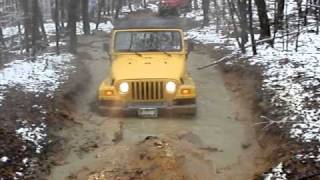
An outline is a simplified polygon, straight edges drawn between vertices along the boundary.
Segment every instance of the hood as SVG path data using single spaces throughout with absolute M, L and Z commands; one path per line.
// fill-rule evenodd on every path
M 173 54 L 170 56 L 162 53 L 160 54 L 144 54 L 141 56 L 134 54 L 118 55 L 113 62 L 112 69 L 112 77 L 117 80 L 128 79 L 128 80 L 132 79 L 153 79 L 151 78 L 160 79 L 180 79 L 185 71 L 185 56 L 180 54 Z

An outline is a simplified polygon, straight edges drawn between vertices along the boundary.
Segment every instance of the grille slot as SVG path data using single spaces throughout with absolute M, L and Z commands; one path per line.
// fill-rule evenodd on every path
M 132 100 L 146 101 L 159 100 L 163 100 L 164 98 L 164 82 L 162 81 L 135 81 L 131 82 L 131 92 Z

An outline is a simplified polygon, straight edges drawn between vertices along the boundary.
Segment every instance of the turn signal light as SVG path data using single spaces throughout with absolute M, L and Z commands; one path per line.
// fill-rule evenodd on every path
M 114 94 L 112 90 L 105 90 L 104 92 L 103 90 L 103 95 L 106 96 L 112 96 Z
M 181 92 L 182 95 L 187 95 L 191 94 L 191 90 L 189 89 L 182 89 Z

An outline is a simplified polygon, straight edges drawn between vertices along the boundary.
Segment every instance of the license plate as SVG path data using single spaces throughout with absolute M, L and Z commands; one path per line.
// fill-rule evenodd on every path
M 139 117 L 148 118 L 157 118 L 158 116 L 158 109 L 154 108 L 140 108 L 142 109 L 138 109 L 138 115 Z

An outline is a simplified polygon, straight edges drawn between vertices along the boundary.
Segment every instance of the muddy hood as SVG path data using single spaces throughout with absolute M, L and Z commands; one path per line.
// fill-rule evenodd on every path
M 164 54 L 162 55 L 146 55 L 140 56 L 131 54 L 129 58 L 128 55 L 123 55 L 119 56 L 114 60 L 112 68 L 112 74 L 113 78 L 117 80 L 130 79 L 148 79 L 152 78 L 163 79 L 161 78 L 168 79 L 180 79 L 185 71 L 185 64 L 184 55 L 177 54 L 169 56 L 169 55 Z

